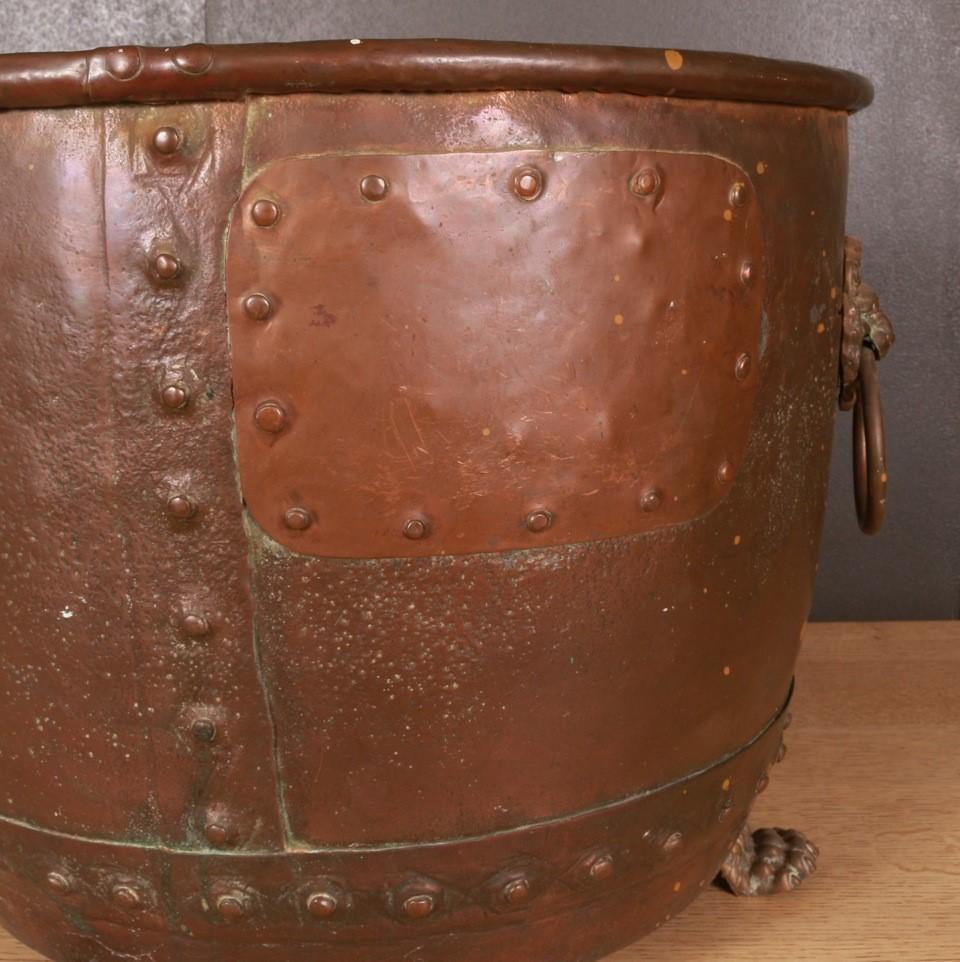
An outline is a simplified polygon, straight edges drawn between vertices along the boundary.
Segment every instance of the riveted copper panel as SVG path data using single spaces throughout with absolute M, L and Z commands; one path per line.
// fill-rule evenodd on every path
M 271 538 L 300 553 L 339 557 L 378 557 L 465 553 L 577 542 L 629 534 L 690 520 L 709 512 L 728 492 L 746 443 L 755 395 L 763 284 L 760 221 L 748 175 L 727 160 L 705 154 L 626 150 L 294 157 L 270 165 L 249 183 L 232 215 L 226 266 L 241 488 L 250 513 Z M 264 199 L 279 206 L 280 216 L 263 227 L 253 209 Z

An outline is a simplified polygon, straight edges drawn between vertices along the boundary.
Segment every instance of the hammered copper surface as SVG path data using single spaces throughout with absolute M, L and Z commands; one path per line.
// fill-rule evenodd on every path
M 5 621 L 0 640 L 0 914 L 10 929 L 59 961 L 585 962 L 651 930 L 716 874 L 776 756 L 817 553 L 842 340 L 846 113 L 820 108 L 558 91 L 288 94 L 242 101 L 30 110 L 0 114 L 0 263 L 8 281 L 9 322 L 0 328 Z M 482 358 L 506 356 L 502 327 L 475 323 L 472 339 L 453 337 L 455 282 L 477 312 L 477 265 L 513 259 L 518 278 L 532 276 L 530 247 L 540 234 L 556 251 L 554 336 L 537 361 L 537 372 L 577 343 L 581 304 L 595 302 L 609 315 L 623 210 L 598 188 L 595 204 L 581 181 L 596 171 L 616 171 L 620 187 L 641 157 L 657 157 L 664 245 L 619 274 L 645 304 L 708 303 L 701 259 L 729 229 L 760 262 L 736 300 L 736 275 L 725 261 L 714 293 L 723 329 L 699 310 L 676 322 L 654 310 L 606 369 L 634 373 L 639 400 L 664 384 L 664 407 L 691 399 L 696 422 L 665 420 L 683 457 L 650 462 L 671 478 L 653 512 L 659 526 L 594 538 L 572 505 L 517 503 L 517 476 L 504 471 L 490 525 L 522 525 L 539 546 L 468 553 L 430 548 L 443 542 L 427 510 L 434 488 L 454 490 L 448 463 L 404 493 L 422 516 L 395 511 L 399 496 L 377 480 L 375 437 L 355 411 L 357 357 L 376 361 L 367 386 L 377 409 L 394 386 L 428 381 L 402 330 L 384 323 L 390 296 L 350 286 L 371 283 L 388 258 L 390 286 L 448 298 L 430 374 L 463 390 L 445 395 L 445 416 L 472 423 L 487 369 Z M 297 487 L 367 488 L 366 513 L 382 511 L 382 529 L 416 556 L 326 557 L 291 549 L 272 536 L 251 496 L 243 445 L 260 431 L 266 444 L 294 441 L 305 422 L 312 435 L 264 484 L 289 543 L 328 519 Z M 450 249 L 437 256 L 419 227 L 394 250 L 372 229 L 366 260 L 349 214 L 401 218 L 404 176 L 453 210 L 450 195 L 439 196 L 460 161 L 476 191 L 477 172 L 522 151 L 522 170 L 482 204 L 484 235 L 526 238 L 508 255 L 477 253 L 467 235 L 438 232 Z M 285 395 L 278 352 L 229 338 L 239 324 L 228 235 L 283 237 L 286 217 L 303 240 L 271 267 L 283 284 L 252 301 L 245 324 L 268 326 L 285 321 L 286 305 L 324 303 L 337 325 L 318 325 L 336 350 L 282 346 L 285 364 L 302 366 Z M 316 172 L 331 218 L 298 223 L 296 192 L 243 193 L 300 164 Z M 700 510 L 671 515 L 671 490 L 705 480 L 724 413 L 730 469 L 716 472 L 725 492 Z M 325 441 L 321 399 L 357 428 L 341 435 L 341 464 L 298 474 Z M 537 305 L 527 286 L 493 276 L 486 290 L 492 317 Z M 690 238 L 689 218 L 711 225 L 703 197 L 713 197 L 729 171 L 745 172 L 717 201 L 718 222 L 683 243 L 686 273 L 665 253 L 670 236 Z M 648 442 L 640 432 L 591 436 L 592 472 Z M 689 164 L 705 189 L 691 192 L 668 221 L 669 162 Z M 354 339 L 326 300 L 312 300 L 324 277 L 368 316 L 353 325 Z M 616 423 L 627 375 L 590 382 L 597 411 Z M 673 382 L 678 357 L 700 357 L 702 395 Z M 612 251 L 596 279 L 581 234 L 590 224 Z M 342 279 L 326 265 L 331 231 L 352 240 Z M 550 197 L 575 156 L 574 187 L 585 212 Z M 507 372 L 517 411 L 532 395 L 521 364 Z M 656 198 L 657 178 L 631 177 L 635 206 Z M 547 491 L 563 494 L 570 478 L 533 461 Z M 247 374 L 266 371 L 270 391 L 247 393 Z M 556 392 L 572 424 L 581 416 L 569 390 Z M 713 331 L 700 354 L 685 339 Z

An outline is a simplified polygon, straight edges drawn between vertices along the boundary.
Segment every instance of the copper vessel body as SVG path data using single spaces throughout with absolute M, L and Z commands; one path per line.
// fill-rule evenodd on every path
M 430 89 L 426 67 L 380 92 L 358 67 L 339 90 L 225 91 L 201 80 L 218 60 L 206 47 L 181 54 L 179 89 L 156 74 L 141 80 L 148 103 L 84 103 L 112 63 L 102 101 L 118 100 L 159 52 L 100 52 L 81 94 L 62 63 L 35 101 L 1 114 L 0 257 L 8 298 L 0 364 L 4 629 L 0 633 L 0 923 L 55 960 L 398 962 L 594 959 L 642 935 L 682 909 L 716 875 L 779 751 L 801 629 L 809 606 L 825 499 L 843 324 L 847 112 L 869 98 L 861 87 L 843 103 L 759 103 L 732 65 L 726 98 L 611 89 Z

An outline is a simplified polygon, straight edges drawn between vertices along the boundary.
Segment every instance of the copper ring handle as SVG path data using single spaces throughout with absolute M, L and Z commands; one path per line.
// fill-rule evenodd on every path
M 855 503 L 859 525 L 864 533 L 873 534 L 879 531 L 882 525 L 885 511 L 887 480 L 884 427 L 876 365 L 876 357 L 871 347 L 865 346 L 861 348 L 857 395 L 853 416 L 853 458 Z

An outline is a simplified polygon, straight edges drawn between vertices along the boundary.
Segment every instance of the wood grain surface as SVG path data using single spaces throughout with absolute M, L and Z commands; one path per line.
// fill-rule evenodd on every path
M 861 624 L 812 624 L 806 630 L 787 759 L 773 771 L 771 786 L 758 802 L 753 824 L 795 827 L 808 832 L 821 848 L 820 870 L 797 893 L 760 900 L 737 899 L 717 889 L 709 890 L 681 916 L 646 939 L 608 958 L 610 962 L 745 962 L 770 959 L 803 962 L 960 962 L 960 622 Z M 0 931 L 0 962 L 42 962 L 40 957 Z

